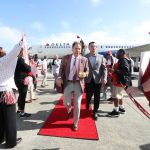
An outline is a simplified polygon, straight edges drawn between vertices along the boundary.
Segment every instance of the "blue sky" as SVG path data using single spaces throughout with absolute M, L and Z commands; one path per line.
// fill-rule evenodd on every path
M 6 0 L 1 2 L 0 25 L 0 46 L 3 46 L 8 52 L 21 38 L 22 32 L 26 32 L 27 38 L 28 46 L 30 46 L 41 43 L 60 42 L 72 42 L 76 39 L 76 35 L 79 35 L 85 42 L 94 41 L 105 44 L 108 43 L 123 43 L 144 44 L 150 42 L 150 34 L 147 33 L 150 32 L 150 0 L 17 0 L 9 1 L 11 0 Z

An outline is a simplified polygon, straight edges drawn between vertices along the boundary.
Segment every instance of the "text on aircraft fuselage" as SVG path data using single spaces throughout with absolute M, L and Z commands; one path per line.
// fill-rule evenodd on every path
M 71 45 L 68 43 L 52 43 L 48 44 L 48 42 L 45 46 L 45 48 L 71 48 Z

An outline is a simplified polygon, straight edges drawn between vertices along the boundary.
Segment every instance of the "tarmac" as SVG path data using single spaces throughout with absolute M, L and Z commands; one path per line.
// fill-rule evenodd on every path
M 77 139 L 57 137 L 37 135 L 38 132 L 47 118 L 53 110 L 58 101 L 62 94 L 59 94 L 53 89 L 54 85 L 54 79 L 53 77 L 49 72 L 47 82 L 48 86 L 44 88 L 40 86 L 41 82 L 41 75 L 40 75 L 37 89 L 40 91 L 36 92 L 36 96 L 37 100 L 36 100 L 31 103 L 26 103 L 26 112 L 31 113 L 32 116 L 25 118 L 19 118 L 17 114 L 17 128 L 18 132 L 17 133 L 18 137 L 22 137 L 23 141 L 11 150 L 73 150 L 132 150 L 150 150 L 150 120 L 141 112 L 139 110 L 133 103 L 129 98 L 125 92 L 124 99 L 124 105 L 126 110 L 126 114 L 123 114 L 118 117 L 108 117 L 107 113 L 112 111 L 113 107 L 113 104 L 109 104 L 107 100 L 101 100 L 99 112 L 99 117 L 96 123 L 97 130 L 99 137 L 99 141 L 81 139 Z M 148 102 L 144 96 L 139 96 L 134 98 L 150 113 L 150 109 L 148 106 Z M 133 85 L 137 86 L 137 80 L 133 80 Z M 0 145 L 0 149 L 4 149 L 4 144 Z

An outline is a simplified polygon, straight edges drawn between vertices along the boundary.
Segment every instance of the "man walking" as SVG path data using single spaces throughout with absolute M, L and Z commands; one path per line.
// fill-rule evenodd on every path
M 89 73 L 87 77 L 85 78 L 86 96 L 87 101 L 86 105 L 86 109 L 89 110 L 89 106 L 91 102 L 91 99 L 94 93 L 94 102 L 93 115 L 93 119 L 96 120 L 98 119 L 98 115 L 97 114 L 99 106 L 100 100 L 100 90 L 102 83 L 106 84 L 107 80 L 107 70 L 105 64 L 104 58 L 103 55 L 101 55 L 97 54 L 97 47 L 95 42 L 90 42 L 88 47 L 90 51 L 90 53 L 85 56 L 88 60 L 89 68 Z
M 43 79 L 42 82 L 41 87 L 45 87 L 46 86 L 47 74 L 47 57 L 45 55 L 42 63 Z
M 126 53 L 124 49 L 119 49 L 117 52 L 117 54 L 118 62 L 115 64 L 113 69 L 110 68 L 109 71 L 113 73 L 113 85 L 112 96 L 114 103 L 114 108 L 112 112 L 108 113 L 109 116 L 118 116 L 121 114 L 119 113 L 124 114 L 126 112 L 124 107 L 123 104 L 123 91 L 125 86 L 131 86 L 131 81 L 130 68 L 130 64 L 128 59 L 126 55 Z
M 88 65 L 88 59 L 80 55 L 81 51 L 81 43 L 79 42 L 75 42 L 72 44 L 72 48 L 73 54 L 67 55 L 62 58 L 62 62 L 60 66 L 59 75 L 56 81 L 57 86 L 61 86 L 63 83 L 64 89 L 64 104 L 67 110 L 68 115 L 68 119 L 69 117 L 72 109 L 71 104 L 71 97 L 74 96 L 74 110 L 73 125 L 73 129 L 74 131 L 78 130 L 78 123 L 80 115 L 80 108 L 83 90 L 84 90 L 84 79 L 88 74 L 89 70 Z

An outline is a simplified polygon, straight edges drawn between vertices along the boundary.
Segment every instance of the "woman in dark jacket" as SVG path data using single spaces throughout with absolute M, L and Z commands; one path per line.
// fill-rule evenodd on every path
M 24 81 L 25 77 L 27 77 L 31 71 L 31 67 L 27 64 L 25 62 L 24 58 L 21 56 L 23 56 L 23 52 L 22 50 L 18 56 L 17 64 L 16 66 L 14 78 L 16 86 L 17 86 L 19 94 L 18 99 L 18 109 L 17 113 L 19 113 L 19 115 L 22 119 L 22 117 L 28 117 L 32 115 L 28 113 L 26 113 L 24 112 L 25 106 L 25 102 L 28 86 L 29 85 L 24 85 Z M 31 73 L 30 75 L 32 75 Z

